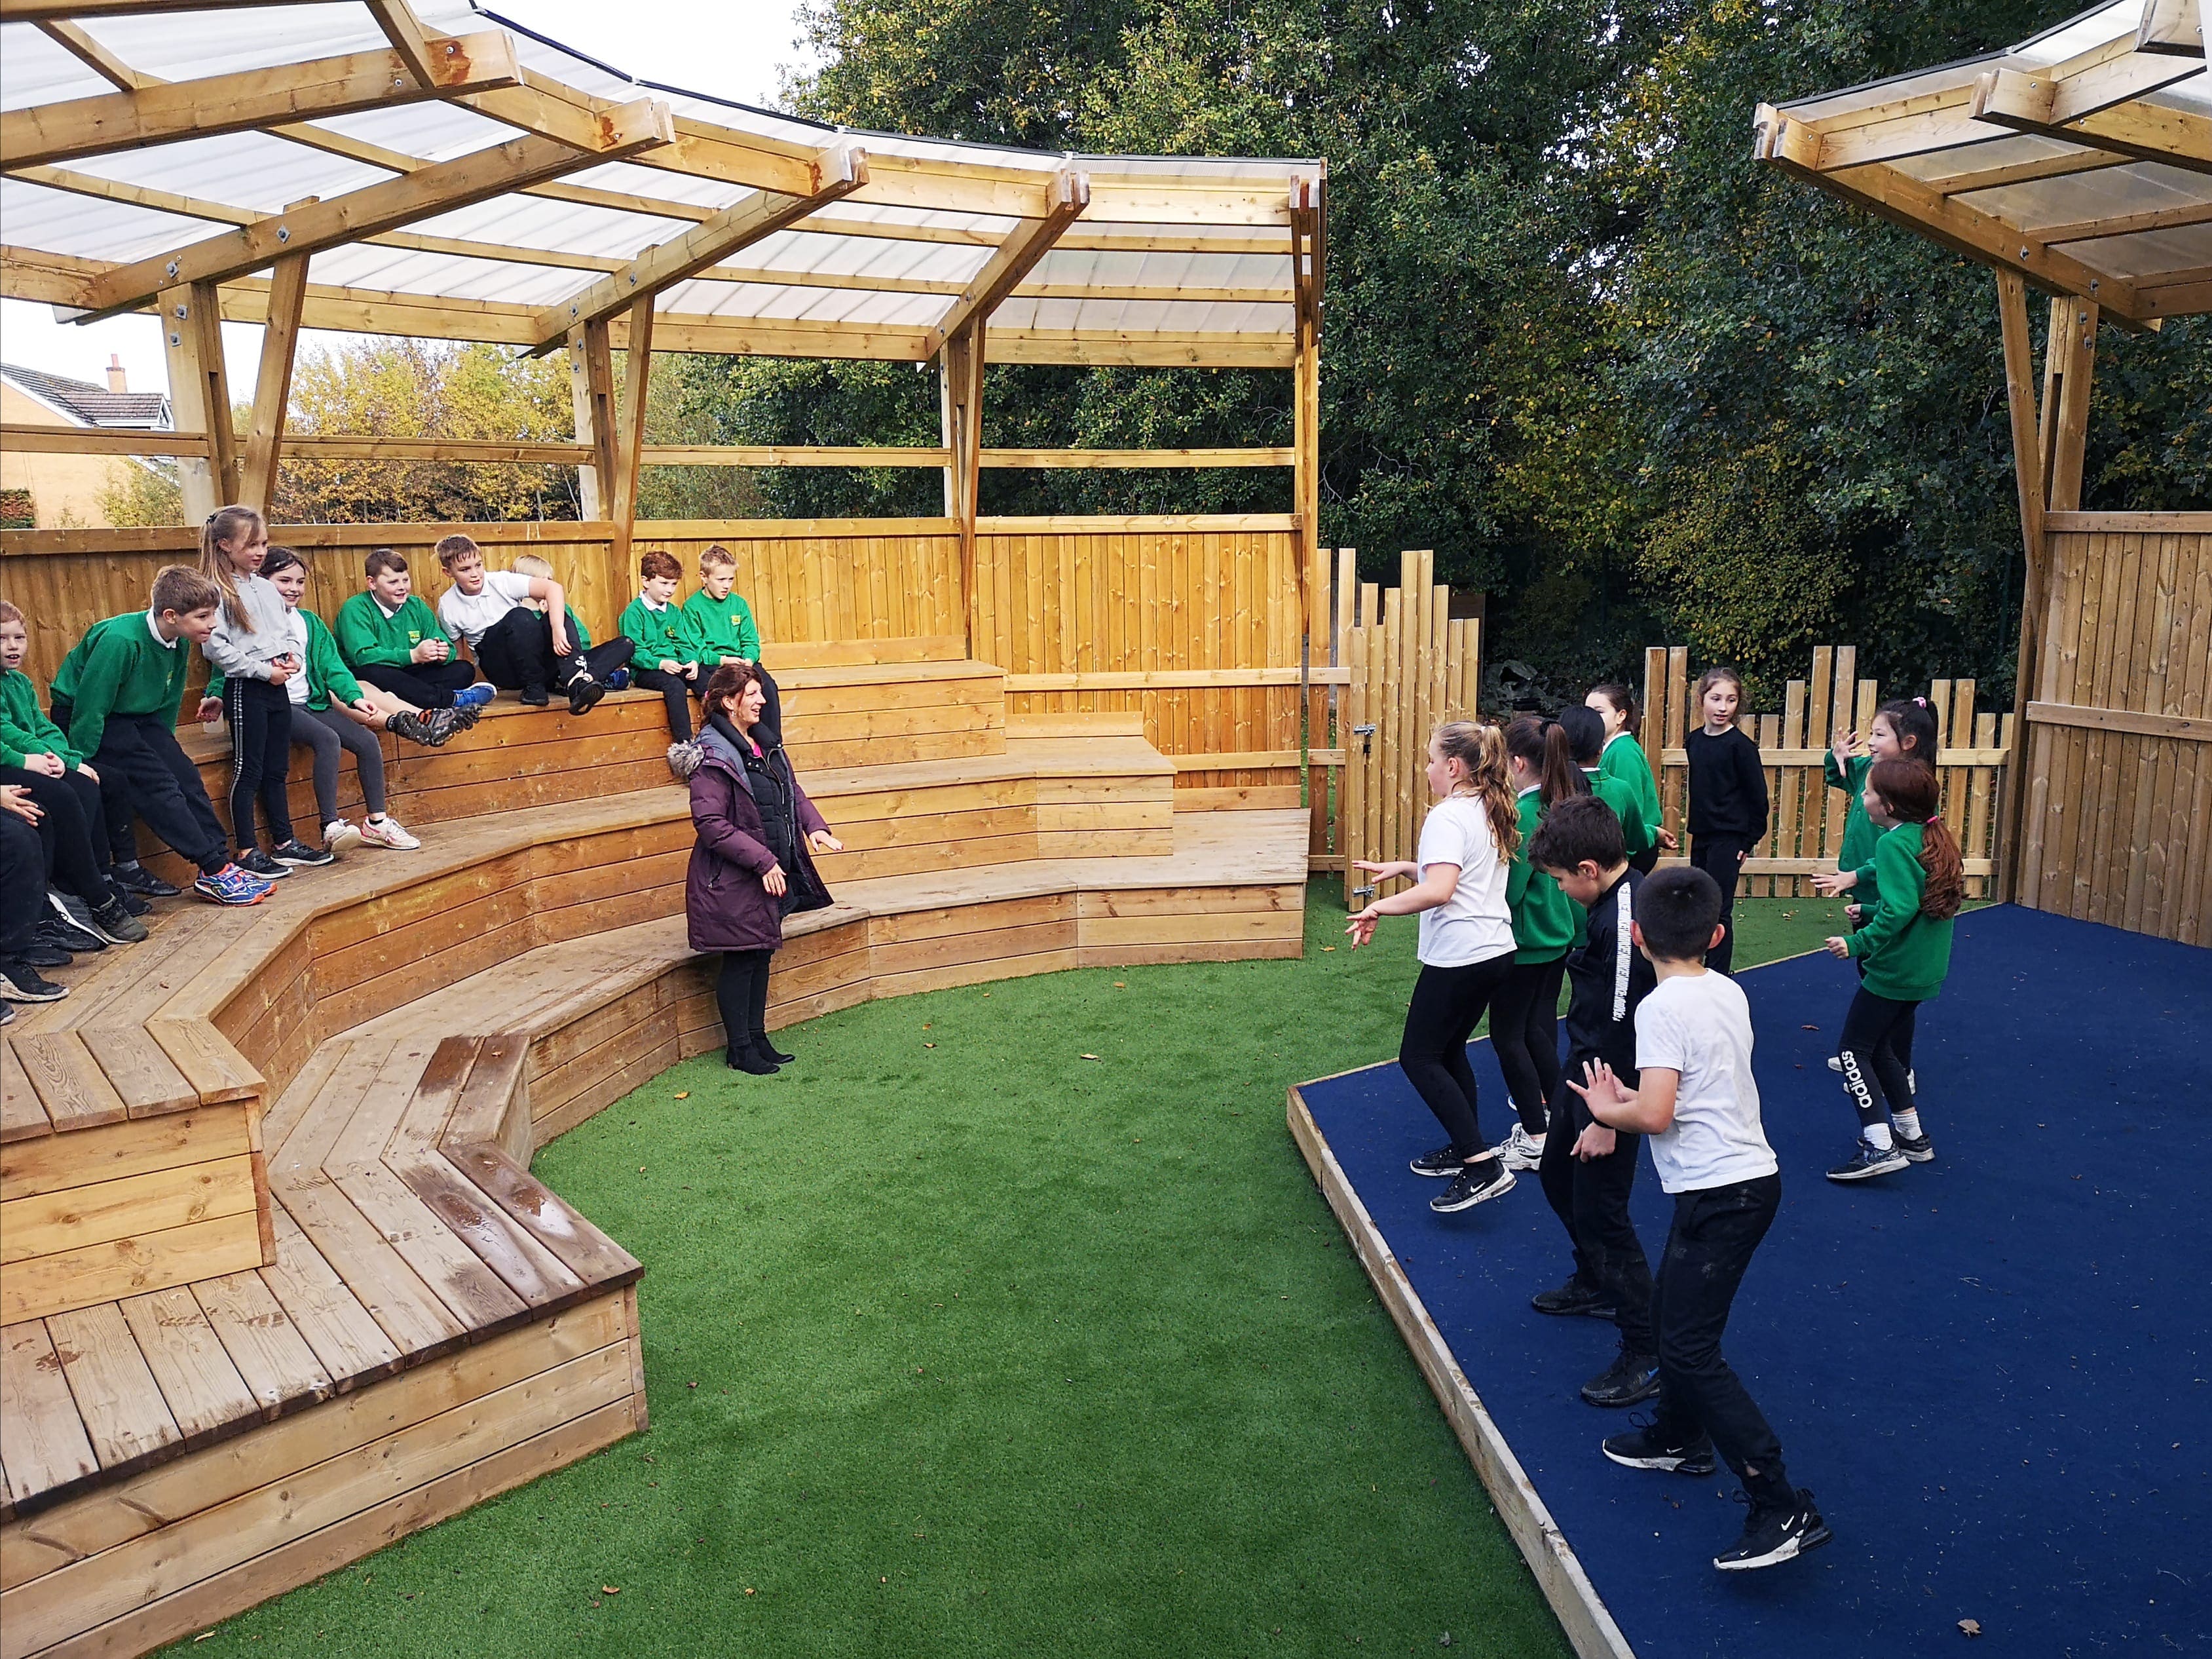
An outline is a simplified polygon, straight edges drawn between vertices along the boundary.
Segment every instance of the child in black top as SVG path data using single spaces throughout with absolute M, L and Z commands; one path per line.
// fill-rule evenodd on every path
M 1697 683 L 1696 699 L 1705 723 L 1684 740 L 1688 774 L 1688 826 L 1692 839 L 1690 863 L 1711 875 L 1721 894 L 1723 938 L 1705 957 L 1706 967 L 1724 973 L 1731 970 L 1734 938 L 1733 905 L 1738 874 L 1751 848 L 1765 837 L 1769 820 L 1769 797 L 1765 771 L 1756 743 L 1735 725 L 1742 695 L 1741 678 L 1733 668 L 1717 667 L 1707 669 Z
M 1650 1318 L 1652 1280 L 1648 1260 L 1628 1213 L 1641 1137 L 1596 1123 L 1577 1093 L 1564 1089 L 1553 1106 L 1555 1127 L 1546 1141 L 1539 1175 L 1547 1199 L 1568 1234 L 1577 1268 L 1566 1284 L 1532 1299 L 1539 1312 L 1613 1318 L 1620 1346 L 1612 1366 L 1581 1389 L 1584 1400 L 1601 1406 L 1628 1406 L 1654 1397 L 1660 1384 Z M 1645 878 L 1631 866 L 1619 817 L 1595 796 L 1560 802 L 1545 815 L 1532 840 L 1528 857 L 1588 912 L 1588 942 L 1568 955 L 1570 1077 L 1582 1077 L 1588 1062 L 1602 1061 L 1632 1089 L 1635 1087 L 1635 1009 L 1656 984 L 1654 968 L 1632 940 L 1636 897 Z

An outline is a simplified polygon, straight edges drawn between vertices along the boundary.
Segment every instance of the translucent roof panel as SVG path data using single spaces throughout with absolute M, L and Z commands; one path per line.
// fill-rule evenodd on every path
M 310 253 L 307 326 L 439 332 L 546 345 L 575 320 L 619 319 L 643 292 L 681 350 L 796 353 L 829 340 L 825 355 L 927 356 L 951 328 L 981 316 L 989 356 L 1034 362 L 1287 362 L 1295 332 L 1293 246 L 1318 234 L 1327 167 L 1319 160 L 1081 156 L 836 127 L 638 80 L 461 0 L 424 0 L 412 12 L 425 35 L 494 37 L 442 62 L 447 86 L 425 88 L 362 0 L 116 13 L 110 0 L 81 18 L 0 24 L 0 108 L 9 122 L 0 167 L 0 291 L 90 317 L 150 305 L 154 280 L 216 282 L 227 315 L 255 315 L 277 251 Z M 205 82 L 181 99 L 162 84 Z
M 2091 299 L 2130 323 L 2212 310 L 2212 86 L 2201 35 L 2160 34 L 2167 14 L 2193 15 L 2194 8 L 2146 7 L 2142 0 L 2113 0 L 2003 52 L 1759 109 L 1756 123 L 1760 158 L 2000 268 L 2021 271 L 2040 287 Z

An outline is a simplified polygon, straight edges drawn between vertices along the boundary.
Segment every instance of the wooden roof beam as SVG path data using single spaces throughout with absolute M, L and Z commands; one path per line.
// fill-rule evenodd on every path
M 395 52 L 406 62 L 417 80 L 426 86 L 432 84 L 436 76 L 437 46 L 405 0 L 365 0 L 368 9 Z
M 578 327 L 604 320 L 710 268 L 727 256 L 781 229 L 828 203 L 840 199 L 865 186 L 869 175 L 868 156 L 857 148 L 842 146 L 821 152 L 811 168 L 811 192 L 800 197 L 763 191 L 696 225 L 671 242 L 649 248 L 623 269 L 602 278 L 566 303 L 539 313 L 538 347 L 550 350 Z
M 2159 53 L 2205 59 L 2208 54 L 2203 32 L 2203 0 L 2146 0 L 2134 47 L 2139 52 Z
M 1091 192 L 1086 174 L 1064 168 L 1054 175 L 1043 218 L 1025 221 L 1006 240 L 929 332 L 930 357 L 973 318 L 988 319 L 991 311 L 1016 287 L 1089 205 Z
M 115 17 L 179 11 L 212 11 L 244 9 L 262 4 L 316 4 L 319 0 L 0 0 L 0 22 L 26 21 L 35 22 L 56 19 Z
M 315 204 L 298 213 L 278 214 L 179 250 L 118 267 L 94 281 L 82 321 L 132 308 L 160 290 L 189 282 L 220 282 L 272 264 L 279 256 L 321 251 L 504 193 L 574 168 L 623 157 L 667 140 L 672 129 L 669 106 L 653 100 L 638 100 L 609 120 L 604 147 L 586 152 L 547 137 L 523 138 L 466 155 Z
M 306 115 L 339 115 L 514 84 L 520 74 L 510 40 L 503 32 L 491 31 L 460 37 L 441 37 L 433 44 L 434 80 L 417 82 L 404 58 L 392 51 L 362 52 L 185 82 L 144 83 L 133 89 L 0 113 L 0 151 L 9 170 L 118 150 L 249 130 Z
M 121 91 L 132 91 L 146 86 L 162 84 L 159 78 L 140 74 L 76 24 L 63 20 L 46 20 L 35 24 L 37 28 Z
M 2135 159 L 2158 162 L 2212 174 L 2212 120 L 2177 107 L 2144 102 L 2139 95 L 2205 71 L 2179 57 L 2138 55 L 2067 80 L 1996 70 L 1978 77 L 1972 106 L 1977 119 L 2014 131 L 2066 140 Z

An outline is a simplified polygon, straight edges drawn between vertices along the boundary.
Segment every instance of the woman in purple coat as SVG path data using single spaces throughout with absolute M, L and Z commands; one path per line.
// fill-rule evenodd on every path
M 765 694 L 757 669 L 750 664 L 725 663 L 712 674 L 702 699 L 706 723 L 696 741 L 682 746 L 671 756 L 680 775 L 687 777 L 696 839 L 686 876 L 686 911 L 690 948 L 724 955 L 716 993 L 726 1037 L 726 1064 L 753 1075 L 772 1075 L 793 1058 L 769 1046 L 764 1021 L 770 960 L 781 941 L 781 918 L 796 912 L 823 908 L 833 902 L 810 853 L 843 850 L 796 780 L 777 732 L 761 723 Z

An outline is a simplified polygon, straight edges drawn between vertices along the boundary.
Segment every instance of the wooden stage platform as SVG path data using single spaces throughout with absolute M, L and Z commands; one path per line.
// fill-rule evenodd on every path
M 635 1259 L 528 1174 L 532 1150 L 678 1060 L 721 1044 L 705 962 L 687 949 L 680 910 L 691 835 L 685 793 L 668 778 L 659 698 L 628 693 L 581 719 L 502 702 L 447 749 L 394 757 L 392 809 L 422 837 L 417 853 L 358 850 L 331 869 L 299 872 L 251 910 L 165 902 L 149 942 L 80 961 L 65 1002 L 18 1010 L 0 1077 L 0 1656 L 142 1653 L 646 1426 Z M 770 986 L 777 1026 L 879 997 L 1080 966 L 1298 955 L 1308 820 L 1304 811 L 1176 812 L 1171 767 L 1117 716 L 1007 722 L 1000 676 L 988 665 L 922 662 L 795 668 L 784 684 L 804 781 L 849 849 L 823 862 L 838 904 L 793 921 Z

